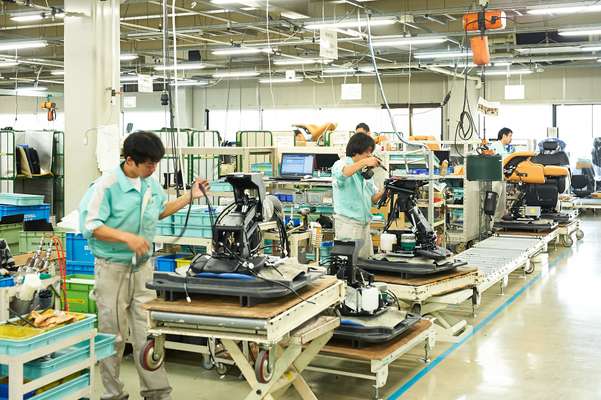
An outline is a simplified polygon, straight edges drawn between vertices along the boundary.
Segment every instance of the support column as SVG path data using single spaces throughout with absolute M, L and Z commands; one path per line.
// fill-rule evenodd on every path
M 103 139 L 98 137 L 98 128 L 102 126 L 118 125 L 120 121 L 120 96 L 112 96 L 111 90 L 119 91 L 120 65 L 119 61 L 120 49 L 120 2 L 116 0 L 64 0 L 66 13 L 77 13 L 81 15 L 65 17 L 64 35 L 65 81 L 64 89 L 65 109 L 65 212 L 68 213 L 77 208 L 82 197 L 91 182 L 99 176 L 96 154 L 96 142 Z

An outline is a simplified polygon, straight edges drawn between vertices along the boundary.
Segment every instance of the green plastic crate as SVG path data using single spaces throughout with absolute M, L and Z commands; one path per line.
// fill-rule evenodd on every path
M 14 223 L 12 224 L 4 224 L 0 225 L 0 239 L 6 240 L 7 243 L 13 255 L 20 254 L 20 234 L 23 227 L 23 223 Z
M 91 275 L 77 274 L 72 275 L 68 275 L 66 280 L 67 296 L 67 302 L 69 305 L 69 311 L 92 314 L 96 314 L 97 308 L 95 300 L 90 298 L 90 294 L 94 288 L 95 283 L 95 279 L 90 279 Z
M 21 253 L 35 252 L 38 249 L 41 237 L 45 235 L 47 236 L 46 242 L 47 244 L 49 240 L 52 235 L 59 237 L 62 243 L 64 251 L 66 249 L 65 232 L 57 231 L 52 232 L 34 231 L 23 231 L 20 233 L 19 244 L 19 249 Z

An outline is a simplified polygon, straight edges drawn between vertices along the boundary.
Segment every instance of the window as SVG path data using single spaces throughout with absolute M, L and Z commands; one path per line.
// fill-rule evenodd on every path
M 559 133 L 559 138 L 566 142 L 566 149 L 573 163 L 579 158 L 585 158 L 590 159 L 593 140 L 594 136 L 601 136 L 601 117 L 595 114 L 601 111 L 601 106 L 597 105 L 559 105 L 557 108 L 557 126 Z

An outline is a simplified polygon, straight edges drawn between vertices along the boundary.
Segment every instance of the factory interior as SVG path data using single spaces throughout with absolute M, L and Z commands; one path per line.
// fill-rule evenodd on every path
M 0 399 L 186 400 L 191 399 L 380 400 L 601 399 L 601 365 L 597 363 L 601 273 L 596 266 L 601 226 L 601 122 L 601 1 L 591 0 L 0 0 Z

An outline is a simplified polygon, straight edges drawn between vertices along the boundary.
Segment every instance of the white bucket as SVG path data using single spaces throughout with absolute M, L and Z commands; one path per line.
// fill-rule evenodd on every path
M 396 235 L 392 234 L 383 233 L 380 237 L 380 250 L 384 252 L 393 250 L 393 245 L 396 244 L 397 239 Z

